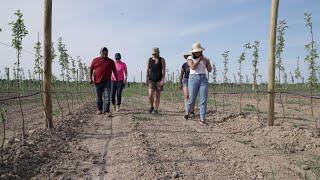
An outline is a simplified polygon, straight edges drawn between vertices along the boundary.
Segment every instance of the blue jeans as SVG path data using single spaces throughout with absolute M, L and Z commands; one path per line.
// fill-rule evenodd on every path
M 111 85 L 111 80 L 108 80 L 101 83 L 95 85 L 97 97 L 97 104 L 98 110 L 105 112 L 110 112 L 110 103 Z
M 199 94 L 200 100 L 199 104 L 200 108 L 200 119 L 201 121 L 205 121 L 206 111 L 207 107 L 208 89 L 208 80 L 206 74 L 190 74 L 189 77 L 188 87 L 189 93 L 189 98 L 188 102 L 186 106 L 185 113 L 188 114 L 189 114 L 192 107 L 194 107 L 195 102 L 198 94 Z

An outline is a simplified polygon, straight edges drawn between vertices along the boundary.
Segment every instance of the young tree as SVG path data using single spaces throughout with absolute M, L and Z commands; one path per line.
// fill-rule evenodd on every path
M 12 33 L 12 38 L 13 36 L 12 42 L 12 46 L 16 49 L 17 53 L 17 60 L 15 64 L 16 65 L 18 84 L 19 98 L 21 95 L 20 80 L 20 60 L 21 54 L 23 37 L 24 39 L 28 33 L 28 32 L 24 23 L 23 16 L 23 14 L 19 11 L 21 10 L 17 10 L 14 14 L 15 15 L 17 19 L 8 24 L 11 25 Z M 25 137 L 24 119 L 24 115 L 22 109 L 22 105 L 20 97 L 19 99 L 19 104 L 22 117 L 22 125 L 23 137 Z
M 282 55 L 285 45 L 285 39 L 284 37 L 286 28 L 288 27 L 286 22 L 287 21 L 283 20 L 279 22 L 277 30 L 277 39 L 276 50 L 275 54 L 277 62 L 276 63 L 276 68 L 278 68 L 278 82 L 280 91 L 279 96 L 280 94 L 280 102 L 282 106 L 283 117 L 283 121 L 285 120 L 285 116 L 284 107 L 282 99 L 282 95 L 281 90 L 282 92 L 281 85 L 281 72 L 283 73 L 286 81 L 287 77 L 283 63 L 283 60 Z
M 18 81 L 21 76 L 20 71 L 21 73 L 20 64 L 20 60 L 22 48 L 22 44 L 23 38 L 25 38 L 28 33 L 28 32 L 24 23 L 23 15 L 20 10 L 18 10 L 13 14 L 15 15 L 17 19 L 8 24 L 11 26 L 12 34 L 12 45 L 17 51 L 17 60 L 15 63 L 17 73 L 16 71 L 16 73 Z M 18 82 L 18 87 L 20 87 L 19 83 Z
M 300 78 L 300 83 L 303 83 L 302 77 L 300 69 L 300 67 L 299 56 L 297 59 L 297 64 L 294 72 L 296 80 L 299 81 Z
M 240 104 L 239 109 L 240 107 L 240 113 L 242 113 L 242 99 L 243 83 L 242 67 L 242 63 L 245 61 L 246 57 L 246 51 L 251 48 L 251 47 L 250 43 L 248 43 L 243 46 L 244 48 L 244 49 L 240 56 L 238 60 L 239 66 L 239 71 L 238 73 L 239 77 L 240 89 L 241 87 L 240 96 Z
M 279 22 L 277 30 L 278 34 L 277 36 L 276 53 L 276 60 L 277 58 L 276 66 L 278 69 L 278 78 L 279 88 L 281 84 L 281 73 L 285 74 L 285 69 L 283 63 L 283 59 L 282 55 L 285 45 L 285 41 L 284 37 L 286 28 L 288 27 L 286 22 L 287 21 L 283 20 Z
M 223 59 L 224 68 L 223 75 L 223 110 L 224 112 L 225 102 L 225 87 L 228 82 L 229 82 L 228 75 L 228 67 L 229 55 L 229 51 L 224 51 L 226 52 L 222 53 Z
M 67 52 L 67 50 L 64 43 L 63 44 L 61 36 L 58 40 L 58 44 L 59 60 L 59 64 L 61 67 L 61 75 L 63 83 L 65 89 L 67 105 L 69 113 L 67 114 L 71 114 L 71 111 L 68 98 L 69 96 L 68 90 L 65 84 L 65 81 L 69 82 L 70 78 L 69 61 L 69 56 Z M 69 83 L 68 84 L 69 86 Z
M 289 75 L 290 73 L 291 83 L 294 84 L 295 84 L 295 80 L 292 72 L 290 70 Z
M 315 45 L 313 30 L 312 15 L 311 13 L 305 13 L 304 16 L 305 14 L 306 27 L 308 28 L 311 38 L 311 42 L 306 45 L 305 44 L 305 48 L 308 53 L 309 54 L 305 57 L 305 61 L 308 63 L 309 75 L 308 82 L 310 89 L 310 94 L 311 98 L 310 99 L 311 108 L 311 112 L 314 122 L 315 120 L 316 129 L 318 129 L 319 128 L 317 124 L 317 122 L 314 115 L 313 104 L 313 97 L 312 99 L 313 94 L 313 90 L 314 86 L 318 81 L 316 73 L 317 69 L 317 65 L 316 61 L 319 57 L 317 49 Z
M 212 66 L 213 72 L 212 70 L 213 76 L 213 83 L 216 84 L 217 84 L 217 69 L 215 64 L 213 62 Z
M 91 80 L 90 79 L 89 71 L 89 67 L 84 63 L 83 64 L 84 69 L 86 80 L 87 81 Z
M 76 64 L 76 60 L 74 58 L 70 57 L 71 67 L 70 71 L 71 73 L 71 78 L 73 81 L 77 81 L 77 76 L 76 72 L 77 74 Z
M 259 41 L 255 41 L 253 45 L 252 46 L 253 50 L 254 48 L 253 54 L 253 58 L 252 63 L 253 67 L 253 71 L 252 75 L 253 79 L 253 84 L 252 88 L 255 93 L 257 90 L 256 85 L 257 87 L 257 78 L 259 71 L 257 67 L 257 66 L 259 62 L 259 50 L 260 44 L 259 46 L 260 42 Z
M 229 51 L 226 51 L 222 54 L 223 58 L 224 69 L 223 74 L 223 81 L 225 84 L 229 82 L 228 75 L 228 70 L 229 72 L 228 65 L 229 57 L 228 59 L 229 53 Z
M 217 69 L 215 64 L 213 62 L 212 64 L 212 69 L 213 71 L 212 72 L 214 86 L 213 87 L 214 94 L 213 92 L 214 98 L 215 111 L 217 111 L 217 107 L 216 96 L 216 91 L 217 77 Z
M 249 86 L 250 82 L 249 77 L 248 75 L 244 76 L 246 77 L 246 84 L 248 84 Z
M 85 76 L 83 64 L 81 59 L 78 55 L 77 58 L 79 72 L 79 81 L 82 82 L 84 81 L 84 78 Z
M 41 43 L 38 41 L 35 45 L 34 47 L 35 51 L 34 69 L 34 75 L 37 76 L 38 76 L 38 80 L 41 81 L 43 76 L 43 58 L 41 54 L 41 48 L 42 50 Z M 40 86 L 41 88 L 41 85 Z
M 58 40 L 58 45 L 59 59 L 58 61 L 61 68 L 61 74 L 60 74 L 62 78 L 63 82 L 64 82 L 69 79 L 68 71 L 69 69 L 69 56 L 67 52 L 67 50 L 64 43 L 63 44 L 61 36 Z

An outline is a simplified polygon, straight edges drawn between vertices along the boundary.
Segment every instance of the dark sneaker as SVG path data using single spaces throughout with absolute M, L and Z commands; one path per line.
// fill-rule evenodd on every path
M 159 114 L 158 110 L 155 110 L 154 112 L 155 114 Z
M 200 121 L 200 125 L 204 126 L 208 126 L 208 123 L 205 121 Z
M 195 113 L 193 112 L 191 112 L 189 116 L 191 118 L 195 118 Z
M 149 110 L 150 115 L 154 110 L 154 107 L 151 107 Z
M 188 120 L 189 116 L 189 115 L 184 114 L 186 115 L 183 116 L 184 120 Z
M 107 112 L 105 113 L 107 117 L 113 117 L 112 113 L 111 112 Z

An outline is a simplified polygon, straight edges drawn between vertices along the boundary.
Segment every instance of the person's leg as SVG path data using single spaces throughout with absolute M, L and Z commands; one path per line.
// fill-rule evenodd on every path
M 159 82 L 158 81 L 156 85 L 155 98 L 155 112 L 158 112 L 158 109 L 160 104 L 161 92 L 161 88 L 162 88 Z
M 185 109 L 185 115 L 189 115 L 189 114 L 191 110 L 194 106 L 199 89 L 199 81 L 200 79 L 198 75 L 190 75 L 189 78 L 188 88 L 189 92 L 189 97 L 188 102 Z
M 189 96 L 188 86 L 183 86 L 184 101 L 184 108 L 185 108 L 188 102 Z
M 121 105 L 122 101 L 122 92 L 124 88 L 124 85 L 126 85 L 122 82 L 118 84 L 117 91 L 117 103 L 118 107 Z
M 112 81 L 112 85 L 111 90 L 112 94 L 111 92 L 112 105 L 115 105 L 116 104 L 115 99 L 117 89 L 117 85 L 115 81 Z
M 104 105 L 105 109 L 104 107 L 104 112 L 109 113 L 110 113 L 110 107 L 111 91 L 111 81 L 109 80 L 105 82 L 104 91 L 105 98 Z
M 155 89 L 154 91 L 155 86 L 154 82 L 150 81 L 149 82 L 148 90 L 149 96 L 150 109 L 149 112 L 152 113 L 154 109 L 154 95 Z
M 199 104 L 200 108 L 200 119 L 203 123 L 206 119 L 205 120 L 206 116 L 207 103 L 208 93 L 208 81 L 206 76 L 204 74 L 202 77 L 201 75 L 200 83 L 199 94 L 200 100 Z
M 96 91 L 96 96 L 97 100 L 96 98 L 97 103 L 98 113 L 99 115 L 102 111 L 103 103 L 103 87 L 102 89 L 100 84 L 96 84 L 98 85 L 95 85 Z

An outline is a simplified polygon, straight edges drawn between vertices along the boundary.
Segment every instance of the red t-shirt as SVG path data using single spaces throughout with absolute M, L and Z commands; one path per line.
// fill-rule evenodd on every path
M 91 64 L 90 69 L 94 71 L 94 83 L 97 84 L 102 83 L 102 82 L 107 80 L 111 80 L 112 71 L 113 72 L 117 73 L 114 61 L 112 59 L 108 58 L 96 57 L 98 58 L 93 59 L 92 63 Z

